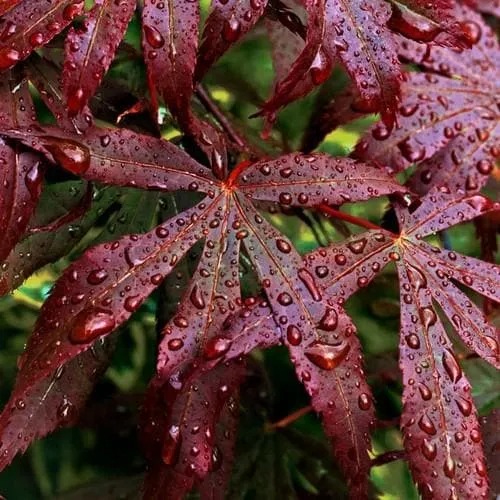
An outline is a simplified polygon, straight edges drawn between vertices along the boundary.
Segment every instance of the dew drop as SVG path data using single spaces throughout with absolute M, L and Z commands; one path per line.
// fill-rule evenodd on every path
M 369 409 L 371 406 L 371 399 L 369 395 L 365 393 L 362 393 L 358 398 L 358 405 L 360 409 L 365 411 Z
M 462 375 L 462 371 L 453 353 L 447 349 L 445 349 L 442 356 L 442 362 L 446 372 L 453 383 L 457 383 L 461 379 Z
M 351 242 L 347 244 L 347 247 L 355 254 L 361 254 L 366 246 L 367 242 L 367 238 L 362 238 Z
M 90 165 L 90 152 L 88 148 L 77 142 L 69 139 L 63 139 L 55 137 L 44 138 L 44 145 L 58 163 L 64 168 L 75 174 L 80 175 L 87 171 Z
M 222 336 L 215 336 L 210 339 L 206 342 L 204 349 L 204 354 L 205 359 L 210 360 L 216 359 L 221 357 L 228 352 L 232 344 L 232 340 L 226 337 Z
M 469 416 L 472 412 L 473 407 L 471 402 L 470 401 L 460 397 L 454 400 L 461 413 L 465 416 Z
M 424 307 L 419 309 L 419 314 L 422 322 L 426 330 L 427 330 L 436 323 L 437 319 L 437 315 L 432 307 Z
M 432 461 L 436 458 L 437 452 L 437 448 L 436 444 L 433 443 L 427 439 L 424 439 L 421 446 L 422 453 L 427 460 Z
M 435 426 L 433 422 L 425 412 L 424 412 L 422 416 L 420 418 L 418 422 L 418 424 L 419 428 L 427 434 L 430 435 L 435 435 L 437 431 Z
M 327 332 L 333 332 L 337 327 L 339 318 L 336 310 L 330 307 L 327 307 L 323 316 L 319 321 L 318 328 Z
M 289 325 L 287 328 L 286 334 L 288 343 L 293 346 L 298 346 L 302 341 L 302 334 L 300 330 L 294 325 Z
M 278 302 L 283 306 L 289 306 L 293 301 L 293 300 L 289 293 L 283 292 L 279 294 L 277 298 Z
M 141 304 L 142 301 L 140 296 L 139 295 L 135 295 L 133 296 L 127 297 L 124 303 L 124 307 L 127 311 L 132 313 L 133 312 L 137 310 Z
M 205 308 L 205 302 L 201 288 L 196 284 L 195 284 L 190 294 L 190 300 L 191 302 L 196 308 L 201 310 Z
M 177 462 L 179 454 L 182 438 L 180 429 L 177 425 L 172 425 L 169 429 L 163 446 L 162 453 L 162 458 L 163 462 L 167 465 L 173 465 Z
M 419 337 L 415 334 L 411 334 L 404 337 L 408 346 L 413 349 L 419 349 L 420 347 L 420 342 Z
M 282 239 L 277 239 L 276 241 L 276 245 L 279 251 L 280 251 L 287 254 L 291 252 L 291 245 L 286 241 Z
M 67 424 L 73 420 L 74 416 L 76 416 L 76 410 L 73 404 L 67 397 L 63 397 L 62 401 L 57 409 L 57 417 L 61 425 Z
M 298 276 L 299 278 L 305 286 L 312 298 L 315 302 L 321 301 L 322 297 L 321 293 L 318 287 L 312 274 L 305 268 L 301 268 L 298 272 Z
M 165 41 L 159 30 L 154 27 L 146 25 L 143 25 L 144 34 L 146 40 L 151 47 L 155 49 L 158 49 L 164 46 Z
M 101 268 L 96 270 L 91 271 L 87 277 L 87 282 L 92 285 L 97 285 L 103 282 L 108 276 L 108 274 L 106 270 Z
M 113 313 L 109 311 L 97 308 L 91 308 L 80 312 L 75 318 L 74 323 L 74 327 L 70 330 L 69 337 L 70 342 L 78 344 L 88 343 L 100 336 L 105 335 L 114 330 L 116 323 Z
M 332 370 L 338 366 L 346 357 L 350 349 L 350 345 L 345 342 L 342 342 L 336 345 L 325 343 L 318 341 L 310 345 L 305 351 L 305 356 L 313 363 L 317 366 L 325 370 Z

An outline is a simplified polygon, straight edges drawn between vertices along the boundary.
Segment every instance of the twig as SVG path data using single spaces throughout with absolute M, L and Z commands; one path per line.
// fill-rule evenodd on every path
M 317 205 L 317 209 L 321 212 L 329 216 L 357 225 L 366 229 L 374 229 L 388 233 L 394 238 L 398 238 L 398 235 L 387 230 L 367 220 L 342 212 L 331 207 L 326 204 Z
M 196 93 L 199 99 L 207 110 L 213 115 L 230 138 L 236 145 L 245 150 L 249 149 L 242 138 L 235 130 L 227 118 L 214 102 L 204 87 L 200 83 L 196 89 Z
M 371 467 L 381 466 L 392 462 L 398 460 L 404 460 L 407 458 L 405 450 L 393 450 L 384 453 L 378 456 L 371 460 Z
M 280 420 L 274 423 L 268 423 L 266 426 L 266 431 L 271 432 L 277 429 L 286 427 L 290 424 L 312 411 L 313 411 L 313 407 L 310 405 L 302 408 L 294 412 Z

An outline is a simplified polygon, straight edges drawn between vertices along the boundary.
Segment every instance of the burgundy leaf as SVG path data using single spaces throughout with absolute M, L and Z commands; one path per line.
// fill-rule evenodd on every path
M 385 26 L 390 16 L 390 6 L 383 0 L 354 2 L 343 0 L 334 0 L 326 2 L 326 27 L 324 49 L 330 57 L 336 56 L 341 60 L 360 92 L 360 101 L 352 103 L 355 110 L 365 112 L 375 112 L 380 111 L 383 121 L 389 130 L 393 126 L 396 107 L 398 100 L 401 76 L 401 72 L 397 56 L 396 48 Z
M 410 189 L 415 193 L 424 194 L 434 186 L 446 186 L 454 192 L 475 193 L 485 186 L 494 167 L 494 159 L 491 153 L 496 147 L 500 133 L 500 122 L 492 122 L 490 127 L 475 130 L 474 133 L 460 133 L 445 146 L 428 159 L 421 162 L 408 182 Z
M 75 116 L 70 116 L 66 106 L 66 102 L 61 85 L 60 78 L 56 67 L 49 61 L 40 57 L 34 53 L 27 62 L 26 67 L 27 73 L 30 80 L 39 92 L 41 97 L 46 105 L 55 117 L 59 126 L 64 129 L 78 132 L 82 132 L 92 125 L 92 115 L 90 109 L 85 106 L 82 113 Z
M 198 60 L 196 70 L 196 79 L 200 80 L 207 71 L 227 50 L 250 30 L 260 18 L 266 8 L 267 0 L 212 0 L 211 11 L 207 20 L 203 33 L 203 41 L 199 51 Z
M 431 3 L 420 0 L 403 0 L 393 4 L 391 17 L 388 23 L 390 29 L 418 42 L 431 42 L 453 46 L 468 46 L 470 42 L 468 30 L 459 21 L 455 7 L 455 0 L 441 0 Z
M 481 418 L 481 423 L 486 457 L 488 461 L 488 469 L 491 480 L 491 487 L 492 495 L 498 495 L 500 492 L 500 445 L 498 435 L 498 429 L 500 425 L 500 409 L 494 409 L 489 415 Z
M 456 282 L 496 301 L 500 301 L 500 267 L 438 248 L 422 241 L 424 236 L 466 221 L 495 208 L 493 203 L 478 194 L 457 200 L 455 195 L 447 190 L 434 189 L 422 199 L 421 205 L 411 214 L 401 208 L 397 210 L 402 233 L 398 236 L 375 230 L 355 236 L 344 242 L 325 249 L 321 249 L 307 256 L 307 268 L 316 275 L 319 289 L 325 291 L 332 300 L 342 303 L 358 289 L 366 286 L 386 264 L 392 261 L 397 264 L 401 287 L 401 325 L 400 358 L 404 385 L 402 426 L 411 469 L 423 495 L 478 497 L 487 493 L 486 471 L 475 408 L 470 393 L 470 387 L 454 354 L 435 304 L 439 305 L 454 329 L 468 347 L 495 366 L 500 367 L 499 332 L 465 294 L 455 286 Z M 435 476 L 427 474 L 429 467 L 442 469 Z
M 224 140 L 219 131 L 206 122 L 202 121 L 193 114 L 190 105 L 194 90 L 194 75 L 198 42 L 199 6 L 198 2 L 186 2 L 182 0 L 167 0 L 167 2 L 156 3 L 151 0 L 146 0 L 142 15 L 143 38 L 142 42 L 151 94 L 158 92 L 182 128 L 193 137 L 204 152 L 215 170 L 220 172 L 219 177 L 222 178 L 226 162 Z
M 436 313 L 430 296 L 421 280 L 419 271 L 414 271 L 410 264 L 401 262 L 398 266 L 402 295 L 409 297 L 401 311 L 400 365 L 403 373 L 403 411 L 401 423 L 412 474 L 424 496 L 434 495 L 437 499 L 451 496 L 477 498 L 487 495 L 488 482 L 481 442 L 480 430 L 473 401 L 470 392 L 471 388 L 455 357 L 443 326 Z M 428 473 L 429 465 L 438 472 L 435 478 Z
M 345 158 L 332 158 L 325 154 L 302 155 L 298 154 L 290 154 L 274 160 L 257 162 L 244 171 L 238 186 L 239 190 L 251 199 L 275 201 L 284 205 L 311 206 L 327 203 L 336 205 L 355 200 L 363 200 L 395 192 L 405 192 L 403 188 L 387 173 L 383 170 Z
M 1 3 L 0 8 L 0 16 L 2 16 L 7 12 L 17 5 L 17 4 L 21 2 L 23 0 L 5 0 Z
M 88 15 L 82 27 L 70 30 L 65 42 L 65 58 L 63 76 L 63 87 L 67 102 L 69 113 L 75 115 L 83 110 L 88 101 L 92 97 L 113 60 L 117 48 L 123 37 L 134 12 L 137 0 L 97 0 L 95 5 Z
M 141 437 L 143 444 L 147 446 L 149 459 L 154 466 L 145 479 L 145 493 L 147 498 L 165 498 L 161 494 L 162 484 L 168 481 L 171 485 L 169 489 L 169 498 L 182 498 L 198 479 L 203 479 L 209 472 L 218 473 L 223 466 L 226 471 L 230 466 L 232 451 L 232 436 L 225 436 L 225 440 L 231 439 L 229 444 L 223 442 L 227 457 L 223 456 L 221 450 L 217 445 L 216 424 L 221 412 L 234 419 L 237 414 L 237 403 L 232 396 L 240 381 L 244 365 L 236 362 L 220 365 L 206 374 L 197 369 L 185 376 L 173 377 L 164 383 L 157 379 L 150 384 L 141 419 Z
M 21 144 L 10 145 L 0 138 L 0 226 L 3 230 L 3 236 L 0 242 L 0 262 L 4 261 L 25 231 L 40 196 L 45 166 L 43 158 L 38 154 L 31 151 L 26 151 Z M 11 72 L 4 78 L 0 80 L 0 101 L 2 108 L 0 112 L 0 123 L 2 127 L 22 127 L 34 124 L 34 108 L 29 91 L 27 82 L 18 71 Z
M 0 20 L 0 31 L 2 35 L 0 39 L 0 71 L 10 68 L 20 61 L 26 58 L 36 49 L 46 44 L 72 22 L 73 18 L 82 13 L 84 4 L 83 0 L 48 0 L 43 2 L 22 1 L 8 11 Z
M 78 243 L 95 221 L 100 213 L 106 209 L 115 201 L 116 193 L 111 189 L 96 196 L 94 207 L 81 217 L 50 232 L 25 233 L 22 240 L 12 250 L 3 263 L 0 279 L 0 296 L 18 287 L 26 278 L 46 264 L 54 262 L 66 254 Z M 55 220 L 64 219 L 82 204 L 86 195 L 84 189 L 79 189 L 69 183 L 67 187 L 63 184 L 64 188 L 59 191 L 48 186 L 44 189 L 41 200 L 32 219 L 32 225 L 39 226 L 51 225 Z
M 183 189 L 194 191 L 210 191 L 215 180 L 208 169 L 199 164 L 180 149 L 167 141 L 135 133 L 126 129 L 89 128 L 83 136 L 62 131 L 57 128 L 48 126 L 34 130 L 8 129 L 0 132 L 23 141 L 28 145 L 37 149 L 67 170 L 88 180 L 131 187 L 155 190 Z
M 357 146 L 357 156 L 363 159 L 371 159 L 398 169 L 405 168 L 411 164 L 431 157 L 460 133 L 470 137 L 471 145 L 462 153 L 457 150 L 456 164 L 469 154 L 467 150 L 481 148 L 481 159 L 492 162 L 499 155 L 498 148 L 494 145 L 482 148 L 478 143 L 497 140 L 498 111 L 496 107 L 496 96 L 498 92 L 499 71 L 498 45 L 495 34 L 476 14 L 463 8 L 469 31 L 474 34 L 472 50 L 461 51 L 404 41 L 400 43 L 399 52 L 408 60 L 422 65 L 427 71 L 423 73 L 410 73 L 402 87 L 402 101 L 398 115 L 398 125 L 391 133 L 382 123 L 373 127 Z M 471 163 L 471 172 L 476 165 Z
M 75 424 L 82 409 L 96 382 L 105 371 L 112 355 L 115 343 L 111 339 L 102 342 L 98 341 L 87 351 L 76 357 L 55 371 L 52 376 L 41 379 L 31 387 L 29 393 L 24 390 L 21 385 L 16 384 L 9 400 L 0 416 L 0 431 L 2 438 L 0 465 L 2 469 L 11 462 L 16 454 L 24 452 L 31 442 L 61 427 Z
M 208 209 L 202 210 L 207 206 L 203 202 L 152 231 L 142 235 L 130 235 L 111 243 L 102 244 L 87 250 L 83 256 L 66 270 L 55 286 L 49 298 L 44 304 L 41 315 L 20 362 L 20 369 L 18 383 L 19 391 L 25 390 L 37 381 L 47 376 L 71 358 L 88 349 L 95 339 L 109 334 L 129 317 L 172 269 L 176 263 L 202 235 L 207 223 L 198 217 L 204 212 L 209 217 L 216 209 L 217 200 L 208 202 Z
M 301 51 L 295 59 L 286 76 L 276 83 L 271 97 L 267 102 L 262 105 L 262 111 L 258 114 L 265 114 L 271 121 L 274 114 L 282 107 L 298 97 L 296 89 L 297 84 L 305 92 L 306 90 L 301 83 L 308 73 L 314 67 L 316 85 L 323 82 L 329 75 L 332 62 L 326 58 L 325 54 L 318 52 L 320 51 L 324 30 L 325 0 L 305 0 L 304 3 L 308 16 L 306 38 L 305 43 Z
M 312 399 L 312 404 L 316 411 L 322 415 L 325 432 L 332 440 L 333 448 L 342 469 L 348 480 L 355 498 L 361 498 L 367 495 L 367 476 L 370 466 L 368 454 L 370 424 L 374 417 L 371 393 L 359 364 L 360 346 L 355 333 L 355 329 L 347 315 L 334 303 L 326 302 L 316 284 L 314 276 L 304 267 L 299 256 L 288 241 L 260 217 L 253 207 L 242 197 L 238 203 L 245 226 L 249 228 L 249 233 L 243 242 L 248 251 L 255 255 L 254 261 L 273 311 L 275 320 L 282 330 L 282 335 L 288 347 L 298 375 Z
M 500 18 L 500 0 L 476 0 L 477 8 L 479 11 L 493 15 Z

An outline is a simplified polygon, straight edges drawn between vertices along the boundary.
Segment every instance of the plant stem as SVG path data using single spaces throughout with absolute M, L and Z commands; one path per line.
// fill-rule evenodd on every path
M 275 423 L 271 423 L 267 425 L 266 430 L 269 432 L 273 431 L 279 428 L 283 428 L 287 426 L 295 421 L 313 410 L 313 407 L 310 405 L 302 408 L 294 412 Z
M 242 149 L 247 150 L 248 148 L 240 135 L 236 132 L 227 118 L 219 108 L 213 101 L 209 94 L 203 86 L 199 84 L 196 89 L 196 94 L 204 106 L 216 119 L 233 142 Z
M 403 450 L 393 450 L 384 453 L 378 456 L 371 460 L 371 467 L 381 466 L 392 462 L 398 460 L 406 460 L 406 452 Z
M 390 234 L 393 238 L 397 238 L 400 236 L 387 230 L 380 226 L 370 222 L 370 221 L 342 212 L 331 207 L 326 204 L 317 205 L 317 209 L 328 216 L 336 218 L 370 230 L 375 229 Z

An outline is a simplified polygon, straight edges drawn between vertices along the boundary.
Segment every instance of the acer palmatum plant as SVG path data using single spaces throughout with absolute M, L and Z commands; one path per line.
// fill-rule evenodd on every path
M 8 294 L 39 268 L 67 256 L 70 260 L 45 301 L 19 362 L 16 384 L 0 418 L 0 465 L 3 469 L 35 440 L 58 428 L 84 422 L 86 402 L 119 342 L 117 331 L 157 289 L 157 366 L 142 402 L 138 433 L 148 465 L 142 489 L 143 498 L 181 498 L 195 487 L 203 498 L 224 498 L 233 465 L 238 424 L 239 392 L 253 370 L 252 350 L 285 345 L 312 405 L 260 431 L 273 433 L 312 409 L 318 414 L 353 499 L 369 497 L 370 468 L 393 459 L 405 459 L 422 496 L 436 499 L 489 498 L 489 480 L 478 415 L 467 377 L 449 335 L 462 339 L 465 349 L 499 369 L 500 356 L 494 304 L 499 301 L 500 269 L 494 262 L 499 207 L 493 185 L 487 185 L 499 155 L 499 54 L 496 33 L 470 5 L 455 2 L 295 0 L 213 0 L 202 31 L 198 0 L 104 0 L 95 2 L 12 0 L 0 5 L 0 220 L 4 235 L 0 243 L 0 294 Z M 400 421 L 405 451 L 373 459 L 371 434 L 377 427 L 376 404 L 364 371 L 362 350 L 355 326 L 345 309 L 347 299 L 383 275 L 400 284 L 399 364 L 402 372 L 402 409 Z M 245 80 L 230 74 L 217 81 L 218 60 L 242 38 L 268 38 L 276 77 L 268 99 L 260 99 Z M 358 142 L 351 159 L 310 152 L 335 128 L 372 112 L 382 117 Z M 279 109 L 323 85 L 301 143 L 306 153 L 296 152 L 283 130 L 273 131 Z M 249 103 L 259 102 L 254 116 L 264 116 L 264 143 L 255 135 L 253 122 L 220 110 L 205 85 L 226 88 Z M 477 219 L 484 260 L 465 256 L 450 247 L 448 228 Z M 301 256 L 279 221 L 291 218 L 306 222 L 323 245 Z M 377 224 L 338 207 L 388 195 L 387 215 Z M 333 69 L 339 62 L 350 80 L 330 102 Z M 309 447 L 291 430 L 286 435 L 288 446 Z M 493 2 L 478 2 L 477 8 L 493 16 L 499 11 Z M 328 233 L 320 230 L 330 223 L 338 242 L 328 244 Z M 404 184 L 395 174 L 415 166 Z M 114 222 L 129 217 L 135 221 L 118 228 Z M 330 482 L 325 491 L 334 496 L 340 491 Z M 353 235 L 351 223 L 367 230 Z M 397 275 L 382 271 L 395 264 Z

